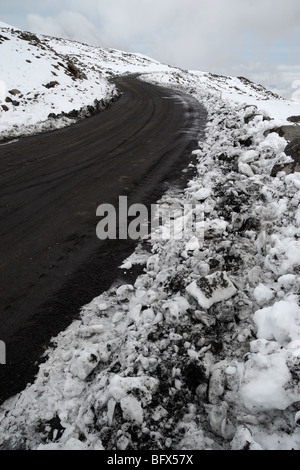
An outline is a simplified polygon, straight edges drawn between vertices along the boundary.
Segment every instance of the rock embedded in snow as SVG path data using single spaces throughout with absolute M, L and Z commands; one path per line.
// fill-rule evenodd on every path
M 13 90 L 9 90 L 9 93 L 14 96 L 21 94 L 21 91 L 17 89 L 11 89 Z
M 212 274 L 194 281 L 186 288 L 187 293 L 193 297 L 198 303 L 200 307 L 206 310 L 210 309 L 214 304 L 227 300 L 234 296 L 238 292 L 228 277 L 226 272 L 216 272 Z
M 298 427 L 300 424 L 300 411 L 296 413 L 295 418 L 295 423 Z
M 216 319 L 214 316 L 210 315 L 203 311 L 197 310 L 196 309 L 193 313 L 193 317 L 196 321 L 201 323 L 208 327 L 211 327 L 215 325 L 216 323 Z

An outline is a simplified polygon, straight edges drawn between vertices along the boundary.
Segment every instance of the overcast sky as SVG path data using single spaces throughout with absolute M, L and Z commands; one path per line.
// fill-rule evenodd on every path
M 113 47 L 128 51 L 144 53 L 160 61 L 187 69 L 195 69 L 229 75 L 242 75 L 276 89 L 286 96 L 291 96 L 293 83 L 300 78 L 300 0 L 42 0 L 1 0 L 1 20 L 16 27 L 46 34 L 73 39 L 92 44 L 107 47 Z

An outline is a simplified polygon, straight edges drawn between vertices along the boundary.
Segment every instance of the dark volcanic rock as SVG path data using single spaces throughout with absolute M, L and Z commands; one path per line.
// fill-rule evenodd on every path
M 300 136 L 298 137 L 288 144 L 285 150 L 286 155 L 290 156 L 292 157 L 294 161 L 288 164 L 284 165 L 275 165 L 272 170 L 271 175 L 275 177 L 279 171 L 284 171 L 288 174 L 293 173 L 297 171 L 300 171 Z
M 183 377 L 186 384 L 189 389 L 193 392 L 195 392 L 197 387 L 201 384 L 203 383 L 207 383 L 208 379 L 207 380 L 205 369 L 202 365 L 196 362 L 192 361 L 186 365 L 183 371 Z
M 22 39 L 29 42 L 34 45 L 37 46 L 38 46 L 42 43 L 41 42 L 38 37 L 34 34 L 30 32 L 25 31 L 21 31 L 19 37 Z
M 285 150 L 286 155 L 291 156 L 294 160 L 294 166 L 298 166 L 299 169 L 300 163 L 300 136 L 298 137 L 288 144 Z M 294 171 L 296 171 L 295 168 Z
M 300 116 L 292 116 L 286 119 L 289 120 L 287 121 L 294 123 L 300 123 Z
M 73 62 L 69 61 L 68 64 L 68 69 L 70 73 L 75 77 L 73 78 L 80 79 L 87 79 L 87 76 L 81 71 L 80 70 Z
M 249 146 L 253 145 L 253 138 L 251 137 L 247 137 L 249 138 L 240 139 L 239 141 L 240 145 L 246 147 L 251 147 Z
M 287 126 L 283 126 L 271 129 L 266 131 L 264 134 L 266 136 L 273 132 L 277 133 L 280 137 L 284 137 L 287 141 L 292 141 L 298 137 L 300 137 L 300 126 L 292 125 L 285 125 Z
M 9 93 L 14 96 L 21 94 L 21 93 L 22 92 L 17 89 L 11 89 L 13 90 L 9 90 Z
M 44 85 L 43 86 L 48 89 L 54 88 L 56 86 L 60 84 L 56 81 L 52 81 Z

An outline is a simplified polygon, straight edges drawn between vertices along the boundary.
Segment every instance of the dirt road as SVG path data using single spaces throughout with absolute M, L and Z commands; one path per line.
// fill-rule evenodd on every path
M 206 111 L 191 97 L 143 82 L 133 77 L 117 78 L 117 85 L 123 92 L 119 100 L 108 110 L 65 129 L 21 139 L 17 142 L 0 147 L 0 239 L 1 247 L 0 270 L 0 339 L 7 344 L 7 365 L 0 367 L 0 401 L 21 390 L 37 371 L 37 362 L 52 337 L 67 326 L 78 314 L 81 307 L 110 286 L 119 274 L 118 265 L 132 250 L 134 245 L 131 241 L 100 242 L 96 236 L 96 226 L 100 219 L 96 217 L 96 209 L 102 203 L 116 204 L 120 195 L 128 195 L 131 202 L 153 204 L 166 188 L 165 181 L 180 176 L 198 137 L 199 130 L 205 126 Z

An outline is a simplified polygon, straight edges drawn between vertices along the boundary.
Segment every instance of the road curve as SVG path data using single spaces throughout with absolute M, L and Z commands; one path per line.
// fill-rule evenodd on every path
M 163 181 L 186 166 L 191 149 L 206 121 L 206 112 L 197 101 L 186 95 L 146 83 L 133 77 L 123 77 L 115 80 L 123 95 L 110 109 L 67 128 L 31 137 L 21 138 L 18 142 L 0 146 L 0 239 L 1 247 L 0 270 L 0 339 L 7 344 L 7 365 L 0 367 L 0 402 L 24 388 L 37 371 L 37 362 L 52 337 L 68 326 L 79 312 L 81 307 L 110 286 L 118 272 L 118 265 L 134 249 L 131 241 L 100 242 L 96 236 L 96 209 L 102 203 L 116 204 L 120 195 L 128 195 L 131 202 L 154 203 L 164 190 Z

